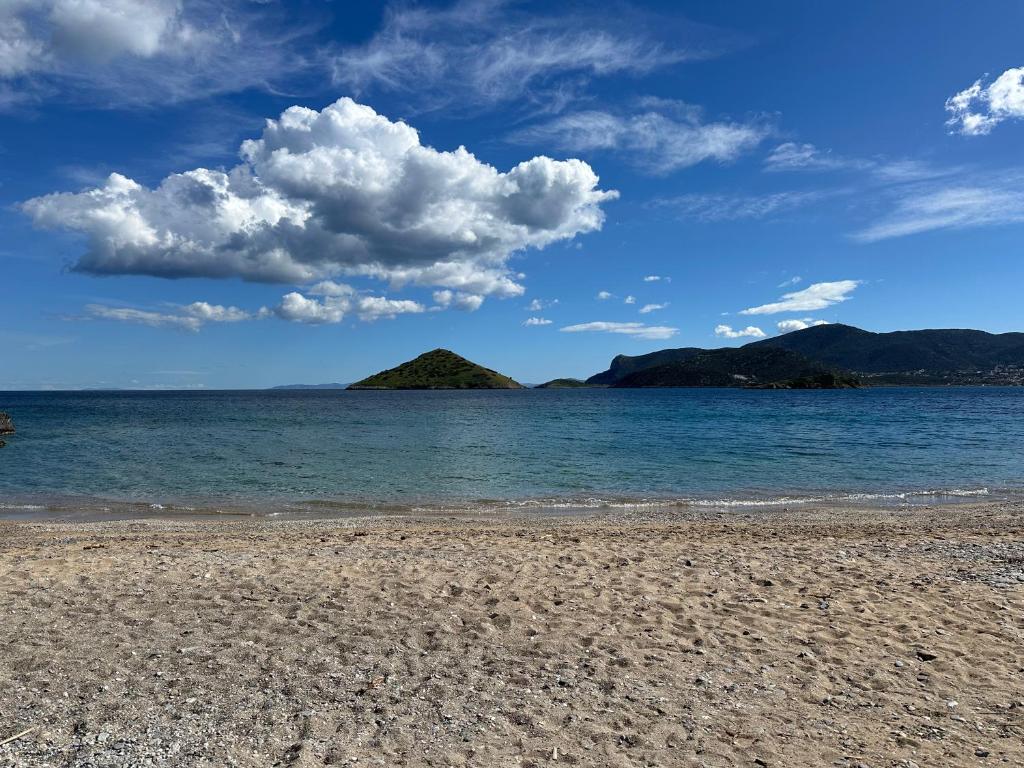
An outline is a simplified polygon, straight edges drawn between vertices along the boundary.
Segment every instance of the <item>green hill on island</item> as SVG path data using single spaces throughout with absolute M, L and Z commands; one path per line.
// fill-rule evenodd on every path
M 619 388 L 642 387 L 753 387 L 810 389 L 855 387 L 858 379 L 845 373 L 834 371 L 799 354 L 788 350 L 768 348 L 753 349 L 746 347 L 737 349 L 728 348 L 704 351 L 682 360 L 640 369 L 626 375 L 611 386 Z
M 436 349 L 398 366 L 381 372 L 348 386 L 348 390 L 385 389 L 520 389 L 524 386 L 506 376 L 476 364 L 448 350 Z
M 535 389 L 557 389 L 580 388 L 584 388 L 592 386 L 586 382 L 579 379 L 571 378 L 558 378 L 536 386 Z

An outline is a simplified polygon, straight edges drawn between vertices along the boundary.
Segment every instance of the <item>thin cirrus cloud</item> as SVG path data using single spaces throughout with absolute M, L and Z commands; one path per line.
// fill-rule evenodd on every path
M 831 191 L 815 190 L 811 191 L 787 191 L 758 195 L 741 194 L 735 195 L 712 193 L 707 194 L 693 193 L 653 200 L 651 207 L 668 210 L 680 218 L 706 223 L 741 220 L 757 220 L 786 211 L 802 208 L 837 193 Z
M 402 122 L 393 122 L 365 106 L 345 97 L 320 111 L 293 106 L 267 124 L 261 137 L 242 143 L 242 163 L 227 172 L 202 168 L 169 176 L 153 189 L 114 173 L 103 186 L 76 193 L 56 193 L 31 199 L 20 206 L 40 227 L 66 229 L 83 235 L 88 247 L 72 268 L 81 273 L 187 277 L 238 278 L 255 281 L 301 284 L 342 275 L 357 275 L 386 280 L 395 288 L 412 283 L 479 296 L 518 296 L 525 290 L 506 264 L 513 254 L 600 229 L 605 218 L 601 205 L 618 194 L 598 189 L 598 175 L 583 161 L 535 157 L 503 172 L 483 163 L 462 147 L 448 153 L 422 144 L 417 130 Z
M 764 170 L 771 172 L 801 171 L 863 170 L 872 167 L 874 162 L 842 157 L 834 154 L 831 150 L 822 150 L 810 143 L 786 142 L 775 147 L 764 160 Z
M 834 194 L 853 194 L 871 191 L 870 198 L 885 200 L 884 213 L 874 215 L 874 220 L 850 234 L 853 239 L 866 243 L 938 230 L 952 230 L 1011 224 L 1024 222 L 1024 195 L 1021 191 L 1021 172 L 983 175 L 969 168 L 950 166 L 945 167 L 914 160 L 861 160 L 839 157 L 808 144 L 791 144 L 779 145 L 766 162 L 765 169 L 771 171 L 809 171 L 860 170 L 860 180 L 849 189 L 836 190 Z M 716 204 L 691 202 L 690 209 L 706 219 L 723 218 L 741 218 L 801 203 L 798 197 L 788 197 L 789 192 L 752 201 L 736 198 L 720 201 Z M 1002 105 L 1013 103 L 1011 97 L 1000 97 L 995 102 Z M 1004 106 L 997 111 L 1003 120 L 1009 113 L 1010 107 Z M 808 201 L 825 193 L 810 191 Z M 1021 104 L 1024 111 L 1024 89 Z
M 815 283 L 802 290 L 784 294 L 780 301 L 744 309 L 739 313 L 743 315 L 757 315 L 776 314 L 786 312 L 802 312 L 819 310 L 849 300 L 853 291 L 863 282 L 858 280 L 843 280 L 841 281 Z
M 678 328 L 663 326 L 652 326 L 637 322 L 621 322 L 596 321 L 563 327 L 559 331 L 568 333 L 599 332 L 625 335 L 644 340 L 663 340 L 675 336 L 678 332 Z
M 737 44 L 723 32 L 675 17 L 666 18 L 621 4 L 613 13 L 587 12 L 578 8 L 544 14 L 524 12 L 511 3 L 494 0 L 462 0 L 441 8 L 396 4 L 388 6 L 382 27 L 366 44 L 341 48 L 330 56 L 333 80 L 359 93 L 374 90 L 394 93 L 419 109 L 482 107 L 521 101 L 540 111 L 557 111 L 577 97 L 592 79 L 620 76 L 635 77 L 686 61 L 709 58 Z
M 774 148 L 765 159 L 763 169 L 770 173 L 791 173 L 860 172 L 864 183 L 872 185 L 895 185 L 928 180 L 956 174 L 963 169 L 955 167 L 938 167 L 922 161 L 910 159 L 860 158 L 846 157 L 808 143 L 787 142 Z
M 1024 219 L 1024 192 L 1020 191 L 1020 178 L 1008 177 L 996 179 L 983 179 L 973 183 L 916 186 L 902 193 L 894 199 L 887 212 L 874 222 L 852 235 L 854 239 L 863 242 L 873 242 L 938 230 L 954 230 L 1022 223 Z
M 714 331 L 715 335 L 721 338 L 735 339 L 742 338 L 763 338 L 767 335 L 761 328 L 754 326 L 750 326 L 740 329 L 733 329 L 730 325 L 720 324 L 715 327 Z
M 311 67 L 310 59 L 299 52 L 299 43 L 312 29 L 289 23 L 278 10 L 242 0 L 194 0 L 186 4 L 173 0 L 17 0 L 0 3 L 0 109 L 54 97 L 66 101 L 84 101 L 101 106 L 143 106 L 188 101 L 255 87 L 268 87 L 285 75 L 292 76 Z
M 946 100 L 945 109 L 950 114 L 947 124 L 951 132 L 969 136 L 986 135 L 1005 120 L 1024 118 L 1024 67 L 1010 68 L 988 85 L 983 85 L 981 78 L 968 87 Z
M 647 101 L 658 108 L 630 115 L 621 115 L 599 110 L 570 113 L 517 131 L 509 137 L 513 143 L 552 146 L 572 152 L 617 152 L 640 170 L 653 175 L 663 175 L 707 161 L 730 162 L 757 146 L 770 132 L 766 126 L 756 123 L 708 122 L 703 119 L 699 109 L 683 104 L 661 100 Z
M 522 323 L 523 326 L 530 327 L 551 325 L 553 321 L 542 317 L 533 316 L 529 318 Z

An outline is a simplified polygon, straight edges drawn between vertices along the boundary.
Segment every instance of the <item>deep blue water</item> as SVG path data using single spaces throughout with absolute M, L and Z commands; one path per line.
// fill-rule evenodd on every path
M 889 388 L 836 391 L 759 391 L 704 389 L 483 391 L 479 392 L 364 392 L 318 391 L 0 393 L 0 410 L 9 410 L 19 431 L 0 452 L 0 504 L 9 508 L 66 496 L 170 505 L 267 504 L 325 501 L 356 505 L 460 505 L 491 500 L 534 503 L 660 499 L 762 499 L 937 491 L 1024 490 L 1024 390 L 1008 388 Z

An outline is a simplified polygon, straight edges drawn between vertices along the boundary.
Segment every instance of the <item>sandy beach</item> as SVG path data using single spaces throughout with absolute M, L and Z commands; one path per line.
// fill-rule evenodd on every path
M 0 765 L 23 766 L 903 766 L 1024 765 L 1024 506 L 1015 501 L 932 508 L 775 510 L 750 513 L 681 512 L 536 519 L 161 520 L 97 523 L 0 523 L 0 743 Z

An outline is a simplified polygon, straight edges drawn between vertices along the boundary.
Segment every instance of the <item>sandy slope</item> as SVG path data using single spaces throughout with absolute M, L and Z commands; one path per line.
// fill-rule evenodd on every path
M 0 741 L 31 726 L 37 730 L 0 748 L 0 766 L 242 765 L 527 766 L 937 766 L 1024 765 L 1024 509 L 1005 504 L 929 512 L 808 511 L 741 518 L 706 516 L 562 521 L 150 522 L 95 524 L 0 524 Z

